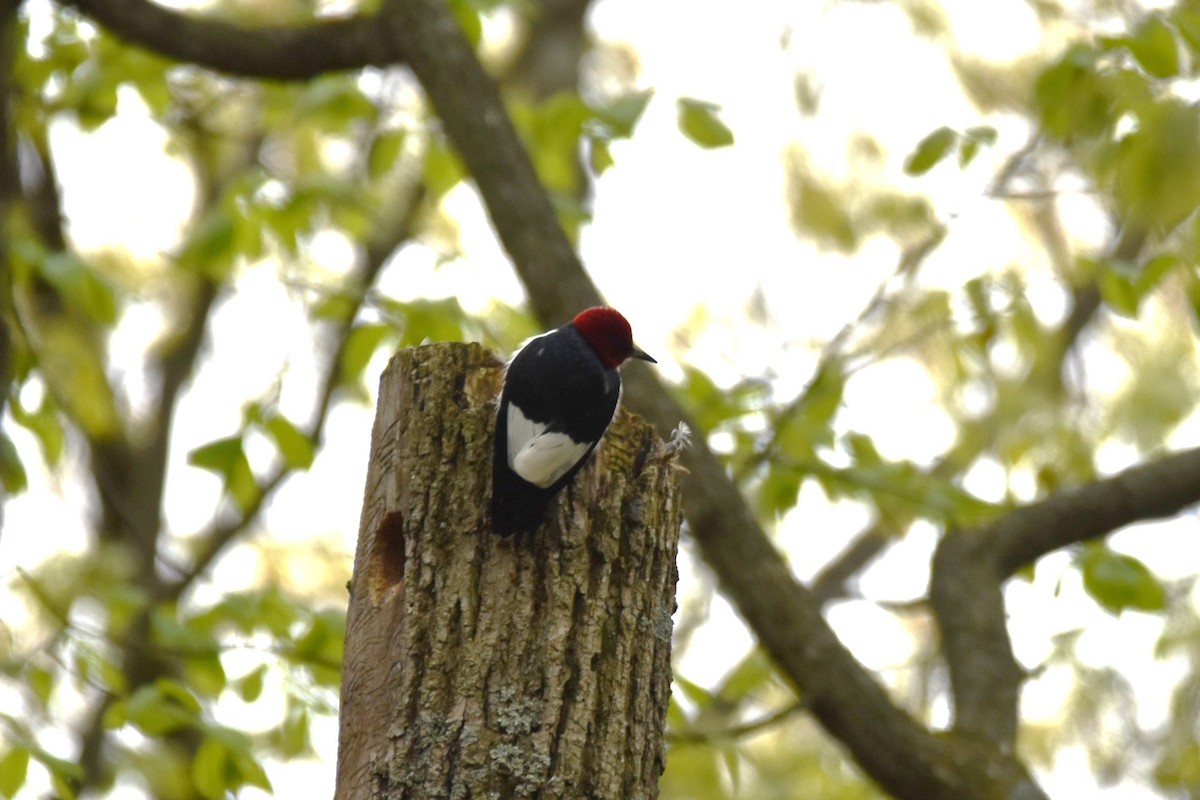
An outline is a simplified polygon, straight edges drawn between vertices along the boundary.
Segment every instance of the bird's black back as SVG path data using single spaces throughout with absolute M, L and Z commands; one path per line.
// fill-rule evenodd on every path
M 551 500 L 570 483 L 586 463 L 614 415 L 620 397 L 620 379 L 616 370 L 605 367 L 573 324 L 569 324 L 532 340 L 510 361 L 499 405 L 494 442 L 492 517 L 495 530 L 505 536 L 520 531 L 532 531 L 539 525 Z M 547 425 L 547 431 L 565 434 L 577 442 L 590 442 L 591 446 L 575 465 L 549 487 L 541 488 L 521 478 L 509 467 L 507 411 L 510 404 L 515 404 L 529 420 Z

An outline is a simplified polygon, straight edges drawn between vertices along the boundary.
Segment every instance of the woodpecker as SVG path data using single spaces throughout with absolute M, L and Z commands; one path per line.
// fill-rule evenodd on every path
M 602 438 L 617 409 L 622 387 L 617 369 L 629 358 L 657 362 L 633 344 L 630 324 L 617 310 L 606 307 L 593 307 L 578 313 L 570 323 L 529 340 L 509 362 L 498 407 L 494 451 L 492 514 L 493 530 L 505 537 L 518 532 L 531 533 L 540 525 L 550 501 L 572 481 Z

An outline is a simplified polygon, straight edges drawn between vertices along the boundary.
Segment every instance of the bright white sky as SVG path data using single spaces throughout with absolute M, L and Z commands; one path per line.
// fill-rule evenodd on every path
M 884 145 L 889 173 L 900 177 L 903 159 L 926 133 L 943 124 L 964 128 L 981 122 L 952 79 L 939 46 L 910 36 L 909 21 L 890 4 L 605 0 L 595 8 L 593 24 L 603 39 L 632 44 L 641 58 L 640 83 L 656 93 L 633 139 L 613 147 L 617 165 L 597 181 L 594 220 L 581 239 L 584 260 L 609 299 L 632 320 L 638 342 L 659 358 L 666 378 L 680 374 L 672 359 L 674 334 L 701 308 L 708 321 L 689 359 L 721 382 L 774 370 L 782 397 L 793 394 L 808 380 L 813 362 L 810 343 L 824 341 L 855 315 L 897 261 L 895 246 L 872 241 L 853 259 L 827 255 L 794 237 L 784 201 L 783 153 L 798 139 L 821 170 L 846 175 L 846 138 L 865 131 Z M 195 530 L 207 522 L 218 497 L 216 481 L 186 466 L 186 451 L 237 428 L 240 396 L 269 389 L 282 361 L 302 367 L 312 360 L 306 329 L 273 267 L 249 271 L 238 295 L 221 309 L 213 345 L 219 357 L 207 366 L 180 408 L 167 507 L 173 530 Z M 143 259 L 169 250 L 193 200 L 188 171 L 163 153 L 164 140 L 129 95 L 118 118 L 87 139 L 64 124 L 54 130 L 72 235 L 85 249 L 121 244 Z M 1131 613 L 1117 619 L 1096 612 L 1061 555 L 1044 560 L 1033 583 L 1015 583 L 1007 593 L 1018 653 L 1029 667 L 1047 656 L 1053 634 L 1085 625 L 1084 657 L 1155 676 L 1141 705 L 1148 721 L 1163 718 L 1167 686 L 1179 667 L 1150 658 L 1157 619 Z M 902 185 L 930 193 L 951 234 L 922 273 L 928 281 L 956 289 L 984 251 L 994 265 L 1033 261 L 1035 252 L 1000 204 L 981 196 L 1002 155 L 1022 145 L 1028 132 L 1017 119 L 996 118 L 1001 140 L 963 173 L 951 166 Z M 313 473 L 290 482 L 271 506 L 265 529 L 291 542 L 333 538 L 349 563 L 356 534 L 371 420 L 370 409 L 338 407 L 329 423 L 325 447 Z M 872 434 L 884 455 L 928 462 L 949 443 L 953 428 L 936 408 L 934 386 L 916 362 L 896 359 L 858 375 L 847 389 L 844 423 Z M 457 295 L 468 309 L 483 309 L 491 297 L 520 303 L 522 291 L 491 236 L 475 196 L 463 188 L 447 201 L 462 223 L 467 259 L 438 267 L 432 254 L 411 249 L 385 276 L 383 290 L 398 297 Z M 85 546 L 82 490 L 33 470 L 31 492 L 7 504 L 0 564 L 33 564 L 58 549 Z M 808 486 L 780 536 L 800 577 L 810 577 L 869 521 L 849 503 L 833 506 Z M 1041 31 L 1026 3 L 946 2 L 961 47 L 987 58 L 1005 60 L 1037 48 Z M 865 601 L 832 608 L 830 619 L 849 646 L 872 668 L 901 668 L 913 652 L 906 627 Z M 917 530 L 884 565 L 869 570 L 860 587 L 868 598 L 905 601 L 925 594 L 934 532 Z M 717 599 L 711 622 L 680 664 L 683 674 L 702 685 L 716 681 L 751 643 L 729 605 Z M 718 103 L 738 142 L 724 151 L 704 151 L 683 140 L 675 125 L 676 99 L 682 95 Z M 271 770 L 277 797 L 304 796 L 313 785 L 331 786 L 337 724 L 317 728 L 323 761 Z M 1169 577 L 1181 569 L 1171 556 L 1195 532 L 1192 526 L 1131 531 L 1114 540 Z M 112 345 L 117 365 L 135 373 L 141 344 L 159 325 L 149 305 L 137 308 Z M 1071 756 L 1043 781 L 1054 797 L 1105 797 Z M 243 547 L 212 574 L 212 588 L 250 583 L 264 566 L 253 547 Z M 798 69 L 813 69 L 823 91 L 820 117 L 806 121 L 795 109 L 793 80 Z M 1026 690 L 1027 713 L 1051 716 L 1063 694 L 1063 676 L 1050 671 Z M 1050 317 L 1063 312 L 1063 294 L 1035 268 L 1029 275 L 1039 310 Z M 746 305 L 757 290 L 765 297 L 773 322 L 767 331 L 742 325 Z M 983 467 L 970 487 L 984 496 L 999 497 L 1003 487 Z M 304 419 L 308 387 L 290 387 L 282 402 Z M 1104 236 L 1099 216 L 1083 202 L 1077 213 L 1097 242 Z M 11 598 L 0 594 L 0 617 L 18 626 L 23 613 Z M 1195 423 L 1180 431 L 1180 443 L 1197 439 Z M 1124 785 L 1120 798 L 1156 796 Z M 685 555 L 680 592 L 687 592 L 691 566 Z M 1131 454 L 1114 451 L 1111 468 L 1123 466 Z M 335 261 L 342 247 L 332 238 L 326 252 Z M 317 486 L 325 501 L 317 507 L 307 501 Z M 231 384 L 244 394 L 229 399 L 221 390 Z M 114 797 L 140 797 L 132 787 Z M 232 703 L 222 713 L 245 715 Z

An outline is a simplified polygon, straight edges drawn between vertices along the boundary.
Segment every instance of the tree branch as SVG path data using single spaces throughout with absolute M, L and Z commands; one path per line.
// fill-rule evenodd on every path
M 1177 453 L 1073 490 L 1057 493 L 1039 502 L 1013 510 L 980 530 L 951 532 L 939 544 L 932 563 L 931 596 L 954 692 L 955 730 L 984 737 L 1001 748 L 1012 748 L 1016 737 L 1019 689 L 1024 675 L 1015 658 L 1008 633 L 1002 593 L 1002 583 L 1018 569 L 1057 549 L 1106 535 L 1134 522 L 1169 517 L 1200 501 L 1200 447 Z
M 955 732 L 980 738 L 998 750 L 1012 752 L 1019 722 L 1019 693 L 1024 674 L 1014 654 L 1006 620 L 1002 584 L 1017 568 L 1060 546 L 1105 534 L 1145 516 L 1147 506 L 1127 515 L 1110 508 L 1107 513 L 1081 507 L 1075 501 L 1081 493 L 1110 507 L 1116 499 L 1109 481 L 1101 481 L 1083 489 L 1055 495 L 1042 502 L 1012 512 L 983 531 L 949 533 L 940 541 L 933 559 L 930 596 L 952 685 Z M 1056 344 L 1031 364 L 1030 381 L 1041 380 L 1057 394 L 1070 389 L 1064 372 L 1067 361 L 1103 304 L 1094 278 L 1073 288 L 1068 316 L 1052 335 Z M 1065 276 L 1071 258 L 1051 206 L 1038 221 L 1052 259 Z M 1132 227 L 1124 229 L 1108 249 L 1108 259 L 1132 262 L 1138 260 L 1146 241 L 1145 230 Z M 1012 157 L 997 176 L 990 194 L 1007 185 L 1041 139 L 1037 136 Z M 1164 517 L 1196 499 L 1160 509 Z M 1193 480 L 1195 493 L 1200 495 L 1200 481 Z
M 892 528 L 876 522 L 856 536 L 849 546 L 819 572 L 809 584 L 809 590 L 815 602 L 823 607 L 834 601 L 846 598 L 849 594 L 848 583 L 899 538 Z
M 538 0 L 527 24 L 521 47 L 505 77 L 530 92 L 535 98 L 545 99 L 560 91 L 578 89 L 580 82 L 581 65 L 584 52 L 591 45 L 585 20 L 594 0 Z
M 995 569 L 988 538 L 959 531 L 945 534 L 935 551 L 931 575 L 930 598 L 940 633 L 942 654 L 948 667 L 953 697 L 954 731 L 968 735 L 981 737 L 999 750 L 1013 752 L 1018 726 L 1018 698 L 1023 673 L 1015 657 L 1007 628 L 1007 620 L 1002 589 L 1003 578 Z
M 319 20 L 305 25 L 248 27 L 212 18 L 176 11 L 146 0 L 62 0 L 63 4 L 75 8 L 122 39 L 174 59 L 235 76 L 282 80 L 301 80 L 334 71 L 403 64 L 404 58 L 394 39 L 386 34 L 387 5 L 378 13 Z
M 1193 448 L 1133 467 L 1113 476 L 1076 489 L 1055 494 L 1037 503 L 1014 510 L 979 533 L 991 541 L 995 567 L 999 575 L 1006 577 L 1045 554 L 1069 545 L 1101 537 L 1132 523 L 1174 516 L 1184 509 L 1200 502 L 1200 448 Z
M 1065 356 L 1075 348 L 1081 335 L 1099 310 L 1102 304 L 1102 300 L 1096 279 L 1092 277 L 1088 282 L 1073 289 L 1069 313 L 1061 328 L 1059 348 L 1060 365 L 1065 362 Z M 1123 230 L 1107 255 L 1108 259 L 1115 262 L 1137 262 L 1147 239 L 1147 231 L 1138 227 L 1129 227 Z
M 484 71 L 462 31 L 443 0 L 386 0 L 393 13 L 386 14 L 394 37 L 441 120 L 446 133 L 462 157 L 481 194 L 497 232 L 529 294 L 529 300 L 537 317 L 551 327 L 567 322 L 579 309 L 600 303 L 600 293 L 588 277 L 558 223 L 558 219 L 509 118 L 494 81 Z
M 7 236 L 0 230 L 0 417 L 4 413 L 10 389 L 11 373 L 11 356 L 13 347 L 12 298 L 13 288 Z M 9 103 L 0 104 L 0 219 L 9 219 L 9 209 L 20 195 L 20 179 L 16 154 L 16 139 Z M 2 2 L 0 6 L 0 88 L 6 97 L 10 94 L 14 49 L 13 29 L 16 20 L 17 2 Z M 3 519 L 3 497 L 0 497 L 0 523 Z

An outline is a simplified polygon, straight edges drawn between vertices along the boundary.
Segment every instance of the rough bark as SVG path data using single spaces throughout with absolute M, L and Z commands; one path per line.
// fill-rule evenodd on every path
M 547 523 L 532 537 L 504 540 L 491 533 L 487 519 L 494 412 L 503 372 L 495 357 L 477 345 L 440 344 L 397 352 L 382 377 L 349 606 L 336 798 L 655 798 L 663 763 L 662 734 L 670 688 L 670 645 L 676 578 L 675 558 L 682 515 L 676 466 L 646 422 L 620 412 L 593 462 L 554 505 Z

